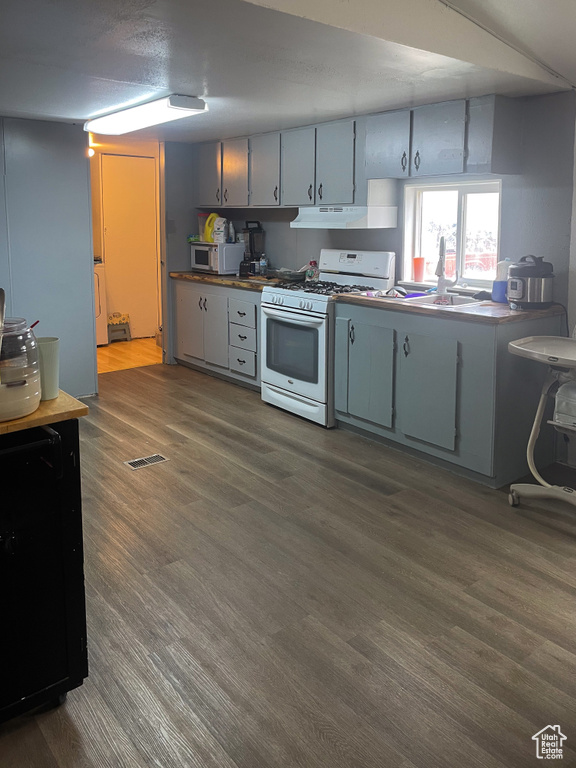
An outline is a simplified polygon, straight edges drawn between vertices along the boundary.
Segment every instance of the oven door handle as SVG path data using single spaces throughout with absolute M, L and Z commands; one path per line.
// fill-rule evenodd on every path
M 273 317 L 292 323 L 312 327 L 317 327 L 326 322 L 326 317 L 317 318 L 313 317 L 299 317 L 294 314 L 279 310 L 271 309 L 267 307 L 262 307 L 262 313 L 268 317 Z

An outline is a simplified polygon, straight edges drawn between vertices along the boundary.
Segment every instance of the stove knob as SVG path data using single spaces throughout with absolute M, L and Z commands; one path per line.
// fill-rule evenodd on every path
M 301 298 L 299 301 L 299 307 L 300 309 L 304 309 L 305 308 L 305 304 L 303 300 Z

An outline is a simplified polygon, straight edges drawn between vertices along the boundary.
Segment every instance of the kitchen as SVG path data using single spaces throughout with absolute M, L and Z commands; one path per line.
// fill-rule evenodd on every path
M 491 491 L 450 475 L 450 482 L 419 459 L 383 449 L 345 430 L 326 431 L 259 403 L 252 392 L 177 365 L 120 376 L 117 387 L 104 376 L 97 386 L 92 342 L 93 334 L 87 169 L 70 155 L 84 156 L 86 141 L 74 126 L 20 119 L 24 108 L 3 120 L 11 259 L 3 244 L 0 276 L 16 312 L 28 318 L 42 314 L 44 329 L 64 339 L 61 386 L 75 396 L 101 392 L 85 421 L 82 458 L 85 468 L 83 504 L 88 545 L 98 542 L 88 561 L 89 617 L 107 616 L 114 631 L 93 632 L 90 677 L 61 710 L 0 734 L 0 754 L 17 765 L 34 742 L 55 765 L 72 759 L 56 734 L 60 728 L 81 730 L 76 763 L 175 764 L 382 764 L 382 749 L 396 762 L 399 734 L 413 741 L 406 764 L 418 764 L 418 753 L 441 761 L 441 746 L 429 734 L 439 728 L 456 728 L 463 752 L 449 755 L 442 764 L 499 764 L 498 749 L 521 764 L 525 742 L 550 719 L 566 729 L 571 651 L 561 616 L 568 618 L 567 591 L 560 588 L 561 564 L 569 565 L 571 517 L 564 511 L 525 510 L 517 515 Z M 573 94 L 566 92 L 528 98 L 523 174 L 503 178 L 501 248 L 517 256 L 534 252 L 553 262 L 559 302 L 569 299 L 574 117 Z M 164 134 L 165 272 L 189 269 L 188 235 L 196 215 L 194 153 L 174 134 Z M 401 251 L 400 230 L 339 237 L 335 232 L 290 230 L 292 209 L 258 214 L 281 263 L 298 268 L 323 247 Z M 519 568 L 521 543 L 535 561 L 521 570 L 541 608 L 548 599 L 547 582 L 561 589 L 544 631 L 495 591 L 490 572 L 507 595 L 519 597 L 518 586 L 505 567 Z M 319 117 L 286 117 L 282 129 L 408 106 L 405 92 L 390 103 L 381 98 Z M 489 755 L 478 731 L 455 710 L 473 718 L 487 708 L 504 718 L 511 735 L 508 744 L 501 730 Z M 127 477 L 105 454 L 113 448 L 116 460 L 142 456 L 143 436 L 150 453 L 163 448 L 170 461 Z M 173 737 L 151 741 L 133 716 L 119 724 L 120 710 L 146 705 L 146 686 L 156 691 L 147 714 Z M 496 694 L 497 666 L 512 678 L 529 657 L 532 685 L 540 690 L 541 708 L 526 687 Z M 234 642 L 210 600 L 211 589 L 218 606 L 238 601 L 231 615 L 239 628 L 251 625 L 240 645 Z M 278 130 L 269 117 L 254 128 L 242 125 L 196 138 L 203 142 Z M 113 556 L 115 541 L 124 543 L 123 574 L 129 585 L 121 589 L 104 554 Z M 112 737 L 87 742 L 84 729 L 86 705 Z M 273 17 L 277 35 L 295 23 L 307 48 L 316 29 L 299 20 Z M 232 29 L 250 19 L 251 5 L 230 2 L 225 8 Z M 457 675 L 448 695 L 426 676 L 423 659 L 431 661 L 437 674 Z M 281 658 L 281 699 L 258 672 L 259 663 L 271 673 Z M 207 696 L 211 684 L 228 695 L 220 732 L 214 701 Z M 390 611 L 385 620 L 378 612 L 382 597 L 373 569 L 384 570 Z M 252 703 L 238 697 L 233 674 L 255 681 Z M 341 30 L 321 27 L 329 37 L 320 55 L 331 56 L 329 42 L 356 43 Z M 177 595 L 176 576 L 194 584 L 194 607 Z M 434 103 L 464 95 L 444 91 L 417 97 L 414 104 Z M 393 554 L 372 540 L 378 529 L 399 547 Z M 485 676 L 472 662 L 492 653 L 491 673 Z M 391 711 L 381 696 L 387 684 L 400 696 Z M 256 638 L 269 616 L 266 649 L 259 656 Z M 163 280 L 163 309 L 170 317 L 169 279 Z M 129 669 L 145 687 L 134 692 L 128 689 Z M 122 648 L 124 623 L 139 629 Z M 488 530 L 501 532 L 503 546 L 488 543 Z M 190 718 L 195 718 L 200 734 L 191 748 Z M 24 228 L 24 211 L 34 211 L 34 227 Z M 150 605 L 137 604 L 137 586 L 149 597 Z M 168 510 L 162 499 L 172 489 L 178 494 Z M 195 649 L 179 640 L 199 632 Z M 479 560 L 472 533 L 487 547 Z M 155 666 L 138 662 L 146 652 L 155 655 Z M 420 512 L 408 506 L 411 492 L 420 500 Z M 345 520 L 346 507 L 354 512 L 358 527 Z M 270 504 L 286 522 L 264 514 Z M 523 83 L 530 97 L 542 87 Z M 106 670 L 119 677 L 113 691 Z M 307 593 L 296 589 L 305 572 Z M 377 676 L 376 688 L 370 688 L 369 669 Z M 297 689 L 301 706 L 289 708 Z M 447 561 L 442 552 L 458 540 Z M 496 725 L 484 718 L 480 732 Z M 456 607 L 438 597 L 443 589 Z M 349 661 L 356 666 L 355 676 L 344 668 Z M 62 209 L 71 222 L 62 230 Z M 422 717 L 429 725 L 425 733 L 417 724 Z M 150 573 L 163 580 L 152 587 Z M 250 555 L 249 570 L 238 568 Z M 306 501 L 297 505 L 296 487 Z M 330 517 L 325 503 L 339 512 Z M 401 571 L 405 588 L 394 578 Z M 272 706 L 278 717 L 264 714 Z

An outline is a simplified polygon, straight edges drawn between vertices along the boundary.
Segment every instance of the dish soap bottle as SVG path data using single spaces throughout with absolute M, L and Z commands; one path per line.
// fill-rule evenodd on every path
M 305 280 L 307 282 L 318 281 L 319 277 L 319 270 L 318 265 L 316 260 L 311 260 L 306 271 Z
M 265 254 L 263 253 L 261 254 L 260 263 L 260 275 L 266 275 L 268 270 L 268 260 Z

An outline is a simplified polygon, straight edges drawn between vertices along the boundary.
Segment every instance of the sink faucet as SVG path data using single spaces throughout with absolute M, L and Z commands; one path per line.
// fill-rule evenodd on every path
M 434 274 L 438 277 L 437 288 L 437 294 L 443 295 L 448 293 L 448 288 L 456 285 L 458 281 L 459 277 L 458 271 L 456 270 L 454 280 L 450 280 L 445 277 L 445 237 L 440 237 L 439 254 L 439 260 Z

